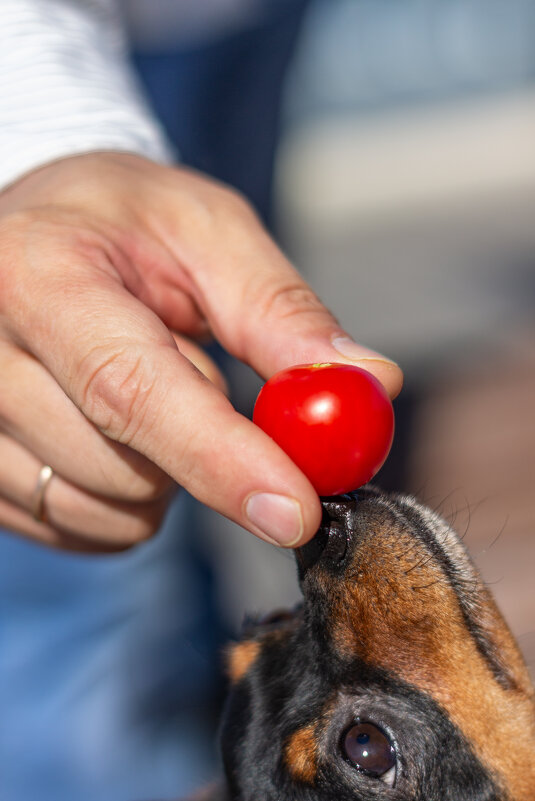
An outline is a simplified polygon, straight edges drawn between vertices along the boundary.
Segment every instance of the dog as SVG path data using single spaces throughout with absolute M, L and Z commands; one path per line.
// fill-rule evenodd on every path
M 324 520 L 313 540 L 295 551 L 303 603 L 291 613 L 279 613 L 246 625 L 242 640 L 228 651 L 229 692 L 220 734 L 225 780 L 195 798 L 202 801 L 535 801 L 535 693 L 519 649 L 459 538 L 445 521 L 409 496 L 389 495 L 367 486 L 351 494 L 322 500 Z

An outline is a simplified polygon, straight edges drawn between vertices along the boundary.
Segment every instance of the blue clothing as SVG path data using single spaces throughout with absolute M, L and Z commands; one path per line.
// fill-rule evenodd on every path
M 0 801 L 67 801 L 129 801 L 154 798 L 155 792 L 170 798 L 210 777 L 213 770 L 210 730 L 203 730 L 201 716 L 206 689 L 213 680 L 214 645 L 203 585 L 184 536 L 187 498 L 175 504 L 157 538 L 124 554 L 97 556 L 58 552 L 6 533 L 0 537 Z

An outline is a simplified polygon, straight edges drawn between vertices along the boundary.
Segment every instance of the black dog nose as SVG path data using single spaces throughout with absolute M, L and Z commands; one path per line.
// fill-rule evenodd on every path
M 314 537 L 306 544 L 295 551 L 299 575 L 301 580 L 307 571 L 320 561 L 326 566 L 334 568 L 342 564 L 347 553 L 349 543 L 350 527 L 348 518 L 354 514 L 354 508 L 358 498 L 357 492 L 350 495 L 342 495 L 322 499 L 323 516 L 321 525 Z

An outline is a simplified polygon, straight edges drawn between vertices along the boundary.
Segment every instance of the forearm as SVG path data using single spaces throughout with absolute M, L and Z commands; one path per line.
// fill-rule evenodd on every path
M 172 153 L 159 126 L 146 106 L 129 66 L 125 38 L 114 0 L 0 0 L 0 185 L 0 189 L 36 167 L 62 157 L 97 150 L 116 150 L 137 153 L 161 162 L 172 160 Z

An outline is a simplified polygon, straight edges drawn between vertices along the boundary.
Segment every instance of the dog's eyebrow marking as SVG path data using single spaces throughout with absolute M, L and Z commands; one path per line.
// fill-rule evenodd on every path
M 284 752 L 285 762 L 292 777 L 296 780 L 309 784 L 314 784 L 317 774 L 317 741 L 316 728 L 314 724 L 310 724 L 295 731 L 288 740 Z
M 261 649 L 259 642 L 252 640 L 247 640 L 231 646 L 227 653 L 227 670 L 229 678 L 232 683 L 237 683 L 249 670 L 258 657 Z

